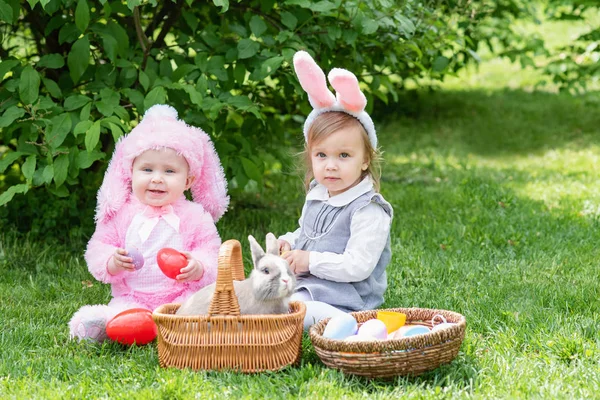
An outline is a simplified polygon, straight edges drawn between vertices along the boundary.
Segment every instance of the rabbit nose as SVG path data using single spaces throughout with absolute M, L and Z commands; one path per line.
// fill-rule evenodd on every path
M 287 284 L 289 280 L 289 279 L 282 278 L 282 281 Z

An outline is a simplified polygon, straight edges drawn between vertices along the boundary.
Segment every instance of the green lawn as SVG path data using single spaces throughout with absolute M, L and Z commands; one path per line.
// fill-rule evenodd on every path
M 166 398 L 321 398 L 508 398 L 597 398 L 600 391 L 599 291 L 600 225 L 600 111 L 600 93 L 574 97 L 507 87 L 518 77 L 489 61 L 476 73 L 467 70 L 437 93 L 413 92 L 387 114 L 398 115 L 379 125 L 379 137 L 386 154 L 382 192 L 395 208 L 392 239 L 394 257 L 388 269 L 389 285 L 384 306 L 442 308 L 459 312 L 467 317 L 466 339 L 455 361 L 423 376 L 386 381 L 358 379 L 324 367 L 305 336 L 302 365 L 279 372 L 252 375 L 160 369 L 155 345 L 128 348 L 114 343 L 98 345 L 68 341 L 67 321 L 81 305 L 109 302 L 109 287 L 95 282 L 83 262 L 84 241 L 61 245 L 17 239 L 8 231 L 0 236 L 0 398 Z M 301 179 L 294 175 L 275 174 L 267 178 L 274 188 L 235 202 L 218 226 L 222 237 L 242 240 L 247 267 L 249 262 L 247 234 L 262 238 L 266 232 L 282 233 L 295 227 L 302 203 Z M 478 78 L 485 75 L 491 84 L 477 84 Z
M 310 396 L 323 399 L 368 397 L 384 399 L 402 396 L 410 398 L 464 397 L 487 398 L 590 398 L 600 390 L 598 323 L 598 256 L 600 204 L 598 115 L 598 95 L 574 98 L 554 94 L 501 91 L 446 91 L 430 94 L 423 93 L 399 106 L 411 110 L 412 117 L 399 117 L 379 128 L 386 161 L 381 190 L 396 209 L 392 235 L 394 259 L 389 267 L 389 285 L 385 307 L 440 307 L 465 314 L 468 322 L 466 338 L 456 361 L 418 378 L 401 378 L 391 382 L 362 380 L 324 367 L 305 338 L 302 366 L 275 373 L 252 375 L 167 370 L 159 368 L 155 344 L 140 348 L 127 348 L 111 343 L 100 346 L 68 341 L 66 324 L 74 311 L 84 304 L 107 303 L 109 288 L 92 280 L 82 260 L 84 243 L 55 246 L 14 239 L 9 232 L 3 235 L 0 259 L 0 314 L 3 320 L 0 346 L 0 398 L 213 398 L 225 395 L 244 398 Z M 241 238 L 248 262 L 247 233 L 259 237 L 269 231 L 280 233 L 293 228 L 302 202 L 299 178 L 274 174 L 270 179 L 275 189 L 233 204 L 219 226 L 223 238 Z

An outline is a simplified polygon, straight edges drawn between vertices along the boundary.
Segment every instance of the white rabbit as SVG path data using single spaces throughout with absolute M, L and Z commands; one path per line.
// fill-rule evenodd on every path
M 288 262 L 279 256 L 277 240 L 272 233 L 267 233 L 266 238 L 266 254 L 251 234 L 248 238 L 250 245 L 254 268 L 249 277 L 243 281 L 233 281 L 235 293 L 238 299 L 241 314 L 279 314 L 288 312 L 290 297 L 294 290 L 296 282 L 295 277 L 291 271 Z M 207 315 L 208 311 L 215 289 L 215 282 L 201 289 L 187 300 L 177 311 L 176 315 Z

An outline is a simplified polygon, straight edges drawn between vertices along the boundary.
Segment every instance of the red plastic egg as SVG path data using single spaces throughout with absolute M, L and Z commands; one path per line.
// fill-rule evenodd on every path
M 188 265 L 188 261 L 185 255 L 174 249 L 170 248 L 164 248 L 159 250 L 157 254 L 157 262 L 159 267 L 164 274 L 168 277 L 174 279 L 180 274 L 180 270 Z
M 157 327 L 152 318 L 152 312 L 146 309 L 140 308 L 133 308 L 122 312 L 118 314 L 106 324 L 106 330 L 107 336 L 114 341 L 124 344 L 129 345 L 135 344 L 140 345 L 144 345 L 154 340 L 157 335 Z

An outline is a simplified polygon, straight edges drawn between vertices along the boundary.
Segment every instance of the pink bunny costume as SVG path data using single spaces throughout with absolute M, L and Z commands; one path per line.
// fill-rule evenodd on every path
M 215 224 L 225 211 L 229 203 L 224 172 L 209 136 L 200 129 L 189 126 L 177 118 L 177 111 L 170 106 L 156 105 L 147 110 L 141 122 L 127 135 L 122 137 L 117 143 L 99 192 L 96 213 L 96 229 L 88 244 L 85 257 L 90 273 L 101 282 L 111 284 L 113 299 L 106 305 L 85 306 L 77 311 L 69 323 L 71 337 L 88 338 L 101 341 L 105 339 L 105 324 L 118 313 L 127 309 L 140 307 L 153 310 L 163 303 L 182 302 L 201 288 L 216 280 L 218 250 L 221 243 Z M 190 189 L 194 201 L 188 201 L 183 195 L 166 210 L 166 215 L 157 215 L 148 212 L 150 207 L 140 202 L 131 192 L 132 166 L 134 159 L 146 150 L 171 148 L 184 157 L 189 166 L 189 175 L 196 177 Z M 181 283 L 171 279 L 162 274 L 156 263 L 156 252 L 162 247 L 171 247 L 181 251 L 188 251 L 204 266 L 204 274 L 199 281 Z M 137 271 L 111 275 L 107 270 L 107 264 L 117 248 L 136 247 L 144 256 L 144 266 Z

